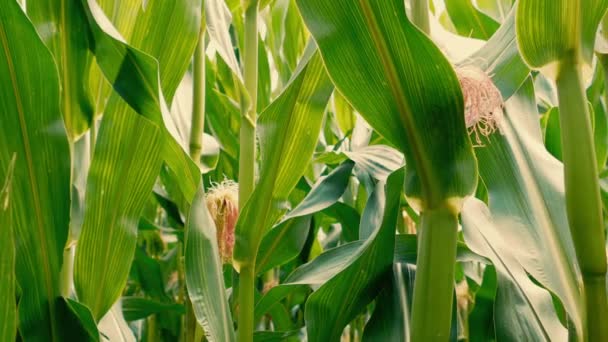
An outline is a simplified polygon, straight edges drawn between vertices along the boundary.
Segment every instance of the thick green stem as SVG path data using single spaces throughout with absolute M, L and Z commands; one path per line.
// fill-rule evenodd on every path
M 567 214 L 571 233 L 579 265 L 582 272 L 586 299 L 586 315 L 587 319 L 586 340 L 593 341 L 608 341 L 608 327 L 605 323 L 608 319 L 608 303 L 606 295 L 606 274 L 607 270 L 603 219 L 594 144 L 587 101 L 581 77 L 581 67 L 575 57 L 563 59 L 560 64 L 557 85 L 560 113 L 561 138 L 564 164 Z
M 430 34 L 429 8 L 428 0 L 411 0 L 411 10 L 412 22 L 422 31 L 428 35 Z
M 258 30 L 257 19 L 258 5 L 257 0 L 251 2 L 249 6 L 245 10 L 244 28 L 245 32 L 244 51 L 243 55 L 244 61 L 244 79 L 245 85 L 248 95 L 249 101 L 242 101 L 241 116 L 240 138 L 239 171 L 239 207 L 242 209 L 253 191 L 255 180 L 256 126 L 257 84 L 258 86 Z
M 255 276 L 255 269 L 254 265 L 250 265 L 241 268 L 239 279 L 239 290 L 238 319 L 238 328 L 237 333 L 239 342 L 249 342 L 253 341 L 253 333 L 254 325 L 253 320 L 254 298 Z
M 189 145 L 191 157 L 200 167 L 203 144 L 203 138 L 205 114 L 205 63 L 205 43 L 204 39 L 205 33 L 205 28 L 203 27 L 200 32 L 198 45 L 197 45 L 194 56 L 193 75 L 193 96 L 192 119 L 192 123 L 190 135 L 190 141 Z
M 258 0 L 247 1 L 244 7 L 245 11 L 244 27 L 245 31 L 244 51 L 243 55 L 244 61 L 244 71 L 245 87 L 248 93 L 249 101 L 242 100 L 240 136 L 239 173 L 239 206 L 242 210 L 254 189 L 255 179 L 256 131 L 256 115 L 258 74 L 258 27 L 257 23 L 258 7 Z M 242 267 L 239 278 L 238 301 L 238 329 L 237 336 L 239 342 L 249 342 L 253 341 L 254 317 L 255 256 L 253 254 L 251 264 Z
M 411 342 L 428 341 L 448 341 L 450 334 L 454 286 L 454 279 L 458 223 L 457 214 L 446 206 L 424 211 L 421 215 L 421 226 L 419 230 L 419 237 L 418 252 L 412 312 L 411 335 Z

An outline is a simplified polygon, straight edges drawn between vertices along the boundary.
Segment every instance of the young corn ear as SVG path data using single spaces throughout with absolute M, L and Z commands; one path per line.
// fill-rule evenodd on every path
M 239 212 L 238 199 L 238 184 L 228 179 L 223 182 L 216 184 L 208 191 L 206 199 L 206 204 L 216 226 L 216 231 L 220 257 L 223 264 L 232 263 L 232 257 L 235 239 L 235 227 Z
M 456 69 L 456 73 L 460 83 L 464 97 L 465 109 L 465 122 L 470 134 L 474 134 L 475 146 L 483 146 L 480 135 L 486 137 L 500 129 L 499 124 L 503 116 L 503 100 L 500 92 L 485 72 L 477 67 L 469 66 Z

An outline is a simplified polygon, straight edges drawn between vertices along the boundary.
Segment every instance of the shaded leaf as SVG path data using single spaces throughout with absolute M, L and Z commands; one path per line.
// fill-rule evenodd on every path
M 15 263 L 15 244 L 13 224 L 11 218 L 11 200 L 10 196 L 11 190 L 12 174 L 14 171 L 15 158 L 13 158 L 5 172 L 5 179 L 0 190 L 0 251 L 0 273 L 4 279 L 0 283 L 0 341 L 15 341 L 17 333 L 17 315 Z
M 168 311 L 183 314 L 185 313 L 185 309 L 182 304 L 172 303 L 165 303 L 150 299 L 138 297 L 125 297 L 121 299 L 122 305 L 122 310 L 126 321 L 132 321 L 142 319 L 154 314 L 163 313 Z

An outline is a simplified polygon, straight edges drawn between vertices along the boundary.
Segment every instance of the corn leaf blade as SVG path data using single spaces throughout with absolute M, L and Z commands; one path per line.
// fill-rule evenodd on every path
M 608 7 L 608 0 L 520 0 L 517 5 L 516 20 L 517 37 L 520 51 L 524 60 L 533 68 L 540 68 L 557 61 L 573 53 L 580 55 L 586 63 L 591 63 L 595 41 L 595 37 L 598 26 Z
M 449 198 L 457 209 L 461 204 L 461 200 L 472 193 L 476 185 L 476 164 L 465 128 L 463 98 L 457 78 L 450 65 L 437 47 L 406 18 L 404 2 L 399 0 L 381 1 L 340 1 L 307 0 L 297 2 L 305 22 L 318 44 L 329 74 L 340 93 L 352 104 L 375 130 L 405 154 L 407 168 L 406 193 L 414 204 L 420 208 L 434 207 Z
M 110 103 L 101 125 L 94 158 L 89 173 L 85 203 L 85 217 L 75 257 L 74 275 L 75 287 L 80 301 L 88 305 L 97 320 L 104 316 L 120 296 L 125 285 L 135 251 L 138 221 L 145 203 L 160 171 L 161 163 L 162 140 L 160 130 L 155 124 L 133 112 L 129 107 L 120 103 L 121 99 L 116 96 L 114 103 Z M 123 110 L 114 110 L 115 105 Z
M 14 171 L 14 158 L 5 172 L 5 178 L 3 186 L 0 189 L 0 249 L 2 252 L 0 255 L 0 272 L 3 276 L 3 280 L 0 284 L 0 340 L 5 341 L 12 341 L 16 339 L 17 331 L 17 305 L 15 297 L 16 293 L 15 258 L 15 241 L 13 224 L 11 218 L 10 188 L 12 180 L 12 174 Z
M 247 204 L 242 208 L 237 222 L 234 255 L 235 266 L 238 270 L 242 264 L 254 263 L 264 232 L 272 226 L 284 211 L 286 201 L 289 194 L 303 174 L 312 156 L 320 130 L 325 108 L 331 94 L 333 87 L 323 67 L 320 56 L 312 45 L 301 62 L 291 83 L 285 90 L 260 116 L 258 121 L 261 161 L 260 180 Z
M 52 0 L 35 0 L 26 3 L 28 16 L 37 29 L 49 49 L 53 55 L 59 72 L 61 85 L 61 108 L 67 132 L 71 139 L 74 140 L 86 132 L 90 125 L 93 115 L 93 107 L 88 90 L 88 72 L 92 59 L 89 51 L 88 30 L 86 19 L 82 14 L 81 3 L 77 1 L 62 0 L 58 1 Z M 49 23 L 56 26 L 55 30 L 48 29 Z
M 16 1 L 9 1 L 0 6 L 0 83 L 4 85 L 0 93 L 0 109 L 2 120 L 0 127 L 0 180 L 6 178 L 9 163 L 15 154 L 15 171 L 12 184 L 11 205 L 14 233 L 19 242 L 16 246 L 16 274 L 18 282 L 24 291 L 19 304 L 19 327 L 22 339 L 36 341 L 57 340 L 59 336 L 58 323 L 59 319 L 55 301 L 59 294 L 59 274 L 68 233 L 70 209 L 70 152 L 67 134 L 61 117 L 58 74 L 52 56 L 39 37 L 34 28 Z
M 236 340 L 229 306 L 226 293 L 217 239 L 215 224 L 207 208 L 204 191 L 200 188 L 192 204 L 187 224 L 185 243 L 185 260 L 186 280 L 188 292 L 197 321 L 204 329 L 207 338 L 211 341 L 224 341 L 228 342 Z

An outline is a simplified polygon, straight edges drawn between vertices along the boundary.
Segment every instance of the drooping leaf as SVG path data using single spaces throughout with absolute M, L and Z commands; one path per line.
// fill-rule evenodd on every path
M 314 46 L 310 45 L 308 51 L 299 66 L 290 84 L 284 91 L 260 116 L 258 121 L 260 150 L 260 179 L 250 199 L 240 213 L 236 228 L 236 237 L 234 253 L 235 268 L 239 269 L 244 263 L 255 268 L 255 258 L 264 233 L 268 229 L 272 226 L 285 209 L 287 197 L 305 171 L 306 166 L 311 159 L 321 127 L 326 105 L 333 90 L 333 87 L 323 67 L 321 59 Z
M 471 205 L 464 215 L 487 220 L 480 223 L 468 217 L 464 223 L 465 239 L 469 245 L 467 222 L 477 222 L 473 227 L 487 227 L 486 222 L 492 222 L 492 230 L 486 228 L 482 230 L 490 246 L 505 244 L 510 248 L 490 250 L 473 249 L 478 253 L 490 258 L 489 252 L 504 260 L 511 260 L 503 265 L 508 273 L 526 272 L 560 299 L 578 333 L 582 332 L 583 321 L 579 285 L 580 275 L 571 262 L 575 256 L 566 216 L 563 183 L 563 166 L 546 151 L 543 142 L 532 84 L 529 79 L 505 105 L 505 115 L 501 125 L 501 134 L 492 134 L 485 145 L 475 150 L 480 163 L 480 174 L 487 188 L 489 201 L 489 214 L 484 211 L 469 212 Z M 498 286 L 513 286 L 523 288 L 526 296 L 528 288 L 533 293 L 539 289 L 520 284 L 528 280 L 527 276 L 523 280 L 501 277 Z M 509 304 L 496 307 L 504 319 L 518 320 Z M 529 331 L 545 331 L 550 335 L 563 333 L 550 325 Z M 557 320 L 555 312 L 548 316 L 546 309 L 541 320 L 544 324 Z M 498 272 L 504 272 L 494 262 Z M 497 335 L 508 331 L 499 332 L 497 327 Z M 515 250 L 512 246 L 522 246 Z M 511 284 L 505 285 L 506 280 Z
M 174 137 L 180 136 L 170 115 L 161 86 L 160 74 L 161 70 L 157 61 L 147 54 L 126 44 L 120 34 L 108 19 L 95 0 L 81 0 L 84 4 L 85 11 L 92 34 L 94 51 L 98 65 L 113 88 L 133 110 L 153 122 L 161 129 L 162 153 L 163 159 L 179 181 L 178 184 L 185 198 L 189 200 L 193 198 L 200 180 L 198 167 L 191 160 L 185 150 Z M 160 51 L 165 48 L 160 42 L 156 42 L 150 47 L 151 51 Z M 175 87 L 176 89 L 183 75 L 176 76 Z M 166 72 L 171 72 L 171 63 L 167 63 Z M 178 61 L 177 65 L 182 65 L 183 61 Z M 145 33 L 141 33 L 141 37 L 146 37 Z
M 90 311 L 87 307 L 80 303 L 71 299 L 61 297 L 57 299 L 58 310 L 61 316 L 61 327 L 60 332 L 61 340 L 66 341 L 83 341 L 98 342 L 100 339 L 100 335 L 95 321 Z
M 256 260 L 256 273 L 260 273 L 284 263 L 297 256 L 303 247 L 308 236 L 310 221 L 310 215 L 325 209 L 337 202 L 346 189 L 354 164 L 348 161 L 337 168 L 326 176 L 320 177 L 302 201 L 265 235 L 261 243 Z
M 497 338 L 508 340 L 561 341 L 567 340 L 567 331 L 561 324 L 555 313 L 550 294 L 538 286 L 529 278 L 525 268 L 521 266 L 516 254 L 511 252 L 514 244 L 509 242 L 502 237 L 496 220 L 482 202 L 476 199 L 470 199 L 465 204 L 463 211 L 463 223 L 466 227 L 465 236 L 468 244 L 475 251 L 488 257 L 493 263 L 498 275 L 498 288 L 495 306 L 495 319 Z
M 205 203 L 204 190 L 200 188 L 192 204 L 187 224 L 185 243 L 185 270 L 188 293 L 197 321 L 204 329 L 207 338 L 211 341 L 235 341 L 234 329 L 232 325 L 232 317 L 227 299 L 218 245 L 215 225 Z
M 372 300 L 377 296 L 381 289 L 381 280 L 385 278 L 390 271 L 393 263 L 394 230 L 400 206 L 401 193 L 404 177 L 402 168 L 391 174 L 386 182 L 379 182 L 369 198 L 367 205 L 362 216 L 360 236 L 366 241 L 358 251 L 349 257 L 348 266 L 329 281 L 324 284 L 309 297 L 306 303 L 305 314 L 308 338 L 314 341 L 335 341 L 339 339 L 345 326 Z
M 591 63 L 597 29 L 608 7 L 608 0 L 520 0 L 517 5 L 516 22 L 517 38 L 520 51 L 523 58 L 531 67 L 540 68 L 552 63 L 556 62 L 565 57 L 582 57 L 584 62 Z
M 0 179 L 5 180 L 10 162 L 15 155 L 15 170 L 11 187 L 11 208 L 14 232 L 16 239 L 16 276 L 22 291 L 19 307 L 19 328 L 22 339 L 30 341 L 59 340 L 59 319 L 55 301 L 59 294 L 59 273 L 62 263 L 63 251 L 68 235 L 70 208 L 70 153 L 68 140 L 60 109 L 59 82 L 53 57 L 40 39 L 33 26 L 16 1 L 7 1 L 0 6 L 0 82 L 3 86 L 0 92 Z
M 125 297 L 121 300 L 122 304 L 122 308 L 125 320 L 132 321 L 145 318 L 151 315 L 170 311 L 184 315 L 185 311 L 183 304 L 171 303 L 165 303 L 150 299 L 138 297 Z
M 206 24 L 206 28 L 211 41 L 213 42 L 219 54 L 233 72 L 240 80 L 242 77 L 240 68 L 234 53 L 234 49 L 230 37 L 229 32 L 231 21 L 231 14 L 224 0 L 206 0 L 204 3 Z
M 120 98 L 114 97 L 108 105 L 108 111 L 102 121 L 97 141 L 95 155 L 89 173 L 87 185 L 85 217 L 76 253 L 74 269 L 74 281 L 79 300 L 88 306 L 96 319 L 100 319 L 111 307 L 120 296 L 126 282 L 135 250 L 138 222 L 146 200 L 160 171 L 162 143 L 161 133 L 157 126 L 145 118 L 135 114 L 130 108 L 119 103 Z M 116 105 L 123 110 L 114 109 Z
M 405 153 L 407 169 L 406 191 L 410 200 L 420 208 L 434 207 L 447 198 L 455 199 L 454 206 L 459 208 L 459 200 L 471 194 L 476 186 L 476 164 L 464 123 L 463 100 L 458 81 L 449 63 L 434 44 L 407 19 L 403 1 L 397 0 L 383 1 L 347 1 L 302 0 L 297 2 L 305 22 L 318 44 L 329 74 L 340 92 L 379 134 Z

